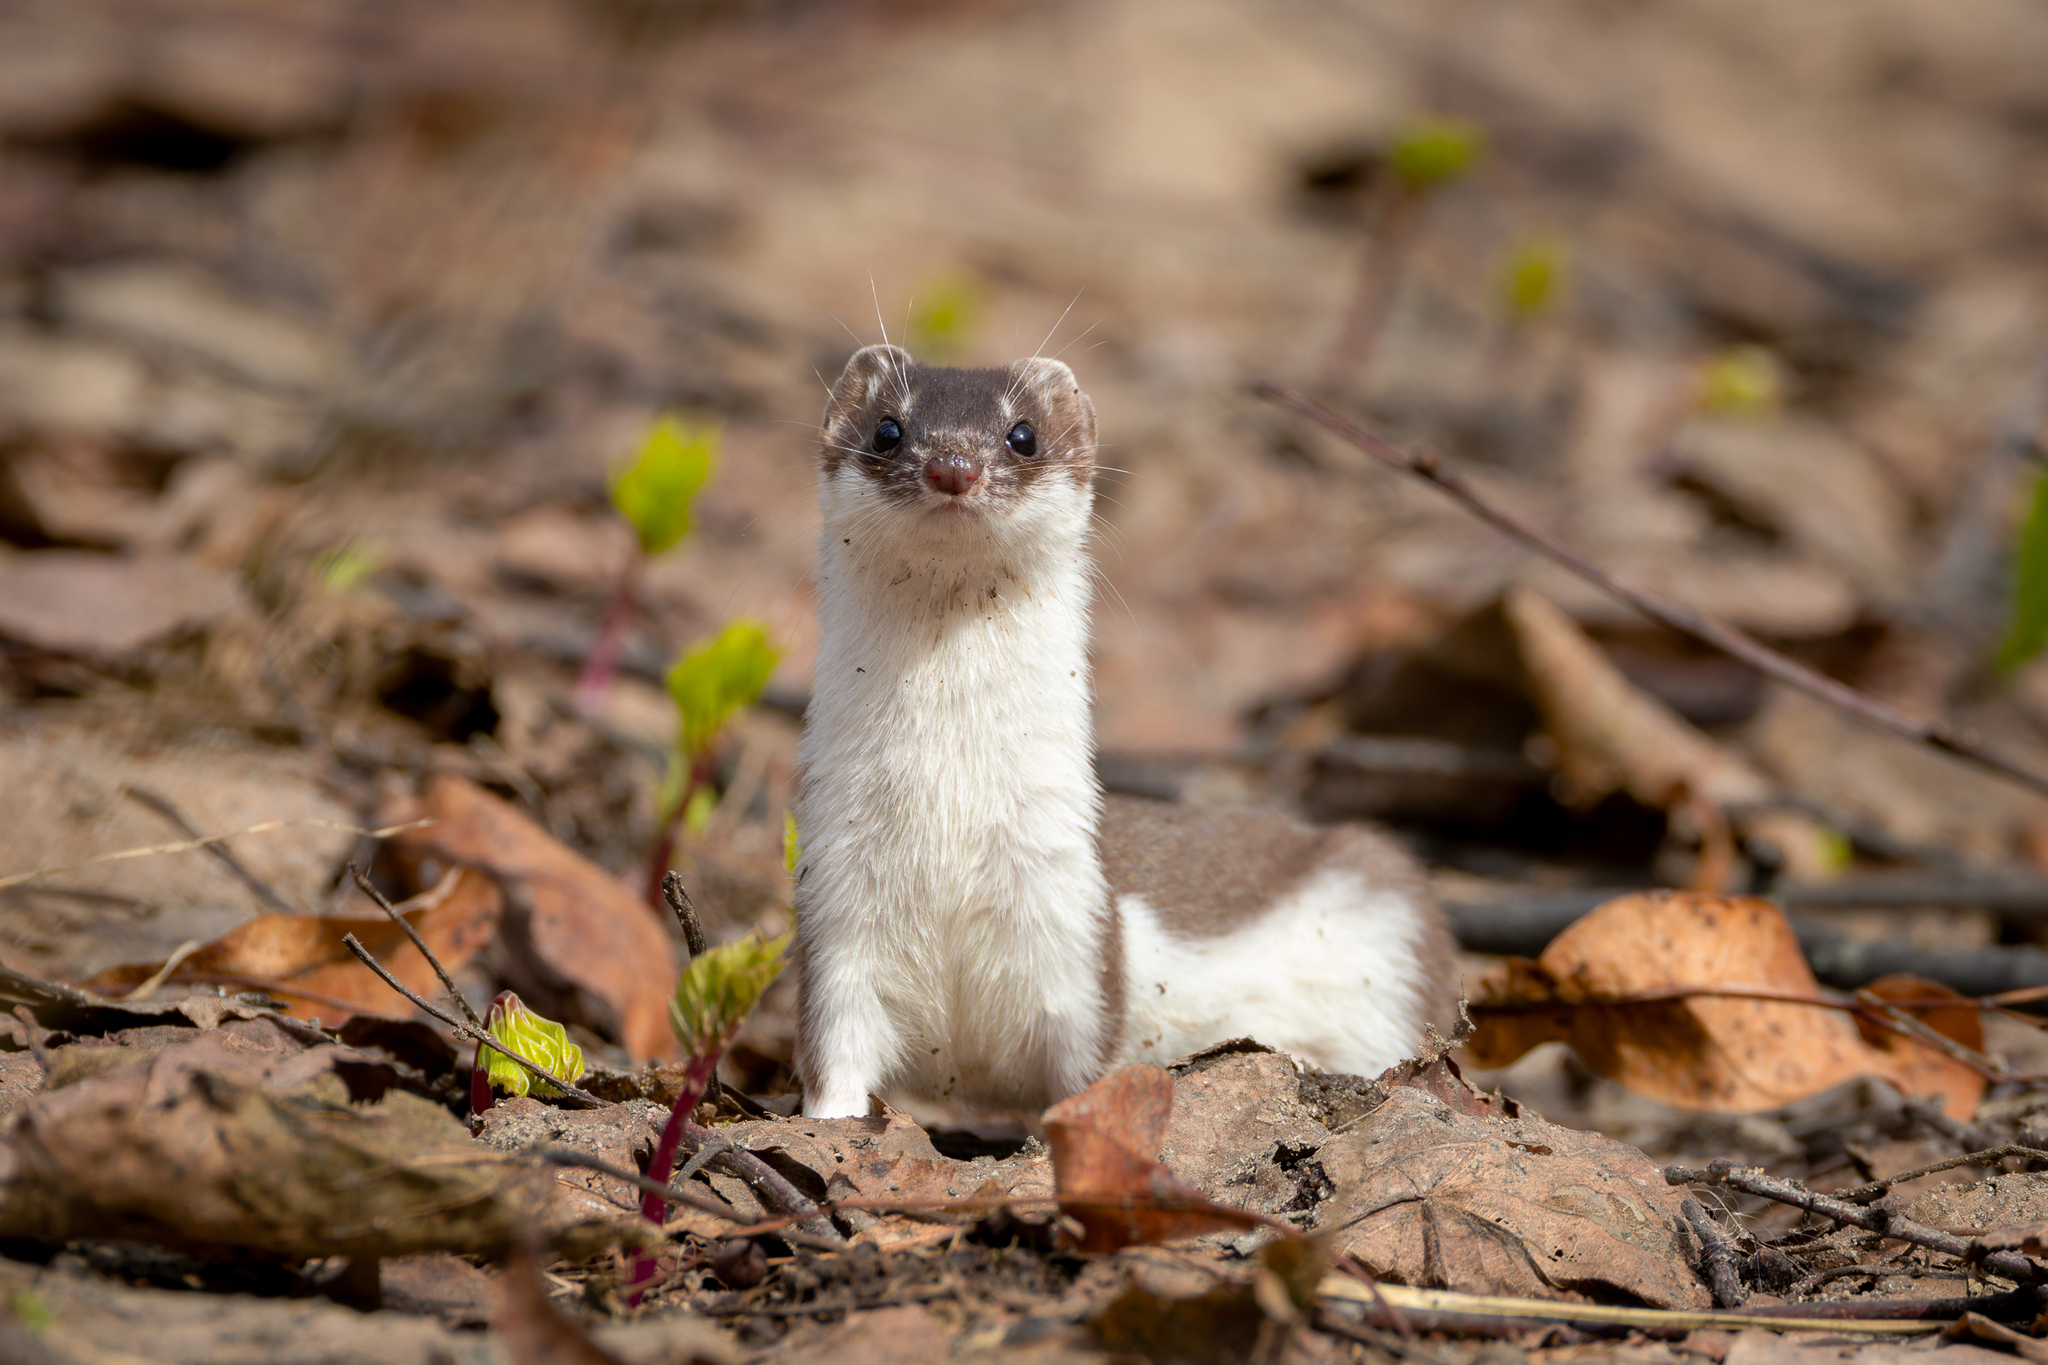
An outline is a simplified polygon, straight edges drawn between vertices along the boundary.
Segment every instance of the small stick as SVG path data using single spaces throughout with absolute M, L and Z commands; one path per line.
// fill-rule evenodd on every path
M 2029 1158 L 2048 1162 L 2048 1152 L 2017 1144 L 2005 1144 L 2000 1146 L 1969 1153 L 1836 1192 L 1833 1197 L 1854 1204 L 1867 1204 L 1882 1196 L 1895 1186 L 1929 1175 L 1971 1165 L 1987 1165 L 2006 1158 Z
M 344 945 L 361 961 L 389 985 L 417 1006 L 461 1035 L 496 1050 L 534 1075 L 548 1081 L 563 1093 L 591 1108 L 608 1107 L 608 1102 L 572 1084 L 500 1042 L 485 1029 L 473 1026 L 434 1006 L 394 977 L 353 935 L 344 936 Z
M 2010 1069 L 1998 1060 L 1964 1046 L 1940 1033 L 1896 1004 L 1859 990 L 1856 994 L 1857 1002 L 1882 1014 L 1894 1031 L 1910 1037 L 1956 1061 L 1989 1080 L 2003 1080 Z M 1975 1002 L 1965 1000 L 1956 1002 L 1963 1007 L 1976 1008 Z
M 1901 1213 L 1849 1203 L 1813 1192 L 1793 1181 L 1768 1176 L 1759 1170 L 1737 1169 L 1728 1159 L 1716 1159 L 1703 1170 L 1674 1166 L 1664 1168 L 1667 1184 L 1724 1184 L 1734 1189 L 1785 1204 L 1892 1239 L 1904 1241 L 1984 1266 L 1998 1275 L 2024 1283 L 2048 1282 L 2048 1268 L 2019 1252 L 1987 1250 L 1980 1242 L 1919 1224 Z
M 686 890 L 679 872 L 669 869 L 661 880 L 661 892 L 677 919 L 692 959 L 703 954 L 708 946 L 698 912 Z
M 224 842 L 215 841 L 204 845 L 206 851 L 256 895 L 261 902 L 275 912 L 296 915 L 304 913 L 283 899 L 281 895 L 255 874 L 230 851 Z M 189 841 L 203 838 L 199 830 L 190 824 L 168 799 L 150 790 L 130 785 L 123 789 L 130 798 L 161 816 Z
M 1431 483 L 1495 529 L 1550 558 L 1583 579 L 1661 623 L 1732 656 L 1765 675 L 1829 703 L 1873 725 L 1956 758 L 2040 794 L 2048 795 L 2048 778 L 1983 746 L 1974 735 L 1941 722 L 1920 720 L 1875 697 L 1826 676 L 1765 645 L 1748 634 L 1685 607 L 1624 584 L 1563 543 L 1496 507 L 1456 474 L 1444 470 L 1432 449 L 1411 454 L 1289 387 L 1269 380 L 1255 384 L 1255 391 L 1301 413 L 1383 463 Z
M 681 1187 L 688 1175 L 679 1173 L 673 1184 L 666 1186 L 645 1176 L 580 1152 L 563 1149 L 544 1149 L 532 1154 L 549 1165 L 590 1169 L 624 1182 L 644 1192 L 660 1195 L 670 1202 L 681 1204 L 736 1224 L 741 1221 L 739 1213 L 722 1201 Z M 787 1229 L 775 1234 L 793 1245 L 806 1246 L 816 1250 L 839 1251 L 844 1249 L 844 1240 L 830 1240 Z
M 358 888 L 383 910 L 406 934 L 434 971 L 448 993 L 455 1001 L 471 1025 L 479 1031 L 488 1027 L 455 985 L 450 974 L 414 926 L 369 880 L 362 870 L 352 862 L 347 865 L 347 870 Z
M 1687 1198 L 1681 1201 L 1681 1213 L 1700 1242 L 1702 1269 L 1712 1291 L 1716 1307 L 1739 1308 L 1746 1302 L 1746 1293 L 1742 1286 L 1732 1247 L 1725 1236 L 1695 1199 Z

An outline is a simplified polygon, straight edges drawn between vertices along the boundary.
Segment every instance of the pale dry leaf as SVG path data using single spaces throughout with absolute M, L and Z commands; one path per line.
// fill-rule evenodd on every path
M 1820 991 L 1792 929 L 1777 906 L 1763 899 L 1656 891 L 1623 897 L 1595 909 L 1558 936 L 1534 963 L 1512 958 L 1480 985 L 1474 1010 L 1480 1026 L 1466 1047 L 1474 1066 L 1504 1066 L 1541 1042 L 1562 1038 L 1594 1070 L 1643 1094 L 1686 1109 L 1747 1113 L 1776 1108 L 1860 1075 L 1880 1075 L 1911 1096 L 1937 1095 L 1951 1114 L 1966 1118 L 1983 1094 L 1984 1082 L 1974 1071 L 1921 1043 L 1902 1040 L 1873 1047 L 1841 1008 L 1719 995 L 1715 991 L 1756 991 L 1817 1000 Z M 1702 993 L 1628 1004 L 1639 996 L 1688 992 Z M 1927 1021 L 1937 1027 L 1956 1011 L 1936 1010 Z

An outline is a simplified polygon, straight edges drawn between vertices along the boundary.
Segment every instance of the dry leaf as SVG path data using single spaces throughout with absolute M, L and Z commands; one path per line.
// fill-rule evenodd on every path
M 1746 1113 L 1775 1108 L 1860 1075 L 1880 1075 L 1911 1096 L 1936 1095 L 1951 1114 L 1967 1118 L 1984 1092 L 1984 1081 L 1975 1072 L 1924 1044 L 1897 1037 L 1872 1047 L 1847 1012 L 1827 1007 L 1705 994 L 1639 1003 L 1618 1003 L 1638 996 L 1689 990 L 1748 990 L 1817 998 L 1820 992 L 1783 912 L 1766 900 L 1656 891 L 1624 897 L 1595 909 L 1556 938 L 1535 962 L 1512 958 L 1481 984 L 1473 1012 L 1480 1025 L 1467 1047 L 1474 1066 L 1502 1067 L 1541 1042 L 1562 1038 L 1594 1071 L 1679 1108 Z M 1929 1025 L 1944 1029 L 1961 1010 L 1923 1011 Z
M 1357 1126 L 1332 1138 L 1314 1157 L 1337 1190 L 1317 1216 L 1333 1255 L 1353 1254 L 1376 1279 L 1474 1293 L 1555 1297 L 1577 1293 L 1612 1302 L 1619 1296 L 1665 1308 L 1705 1308 L 1709 1297 L 1690 1269 L 1678 1206 L 1682 1195 L 1640 1151 L 1600 1134 L 1562 1129 L 1534 1117 L 1486 1118 L 1460 1113 L 1417 1087 L 1403 1085 Z
M 636 1059 L 673 1057 L 679 1050 L 668 1021 L 668 999 L 678 971 L 670 936 L 648 907 L 618 879 L 564 845 L 512 807 L 464 778 L 445 774 L 431 782 L 423 800 L 407 800 L 384 812 L 386 824 L 429 818 L 436 823 L 394 838 L 391 851 L 401 862 L 416 866 L 457 864 L 481 868 L 495 877 L 507 896 L 506 943 L 513 954 L 524 957 L 536 980 L 514 982 L 524 998 L 550 1017 L 583 1020 L 618 1038 Z
M 395 1090 L 375 1106 L 350 1106 L 343 1087 L 324 1073 L 360 1054 L 329 1046 L 289 1055 L 243 1051 L 222 1033 L 209 1031 L 193 1041 L 138 1056 L 33 1097 L 0 1126 L 0 1236 L 44 1239 L 122 1238 L 200 1249 L 250 1248 L 290 1256 L 390 1256 L 430 1250 L 485 1251 L 508 1246 L 543 1216 L 553 1180 L 539 1171 L 493 1164 L 447 1109 Z M 563 1228 L 555 1244 L 586 1252 L 633 1235 L 631 1219 Z
M 415 1008 L 349 953 L 342 939 L 353 934 L 394 976 L 424 996 L 439 988 L 432 968 L 400 928 L 381 912 L 373 917 L 264 915 L 241 925 L 179 961 L 165 981 L 257 987 L 281 1001 L 298 1017 L 317 1017 L 331 1027 L 358 1013 L 410 1019 Z M 503 903 L 497 885 L 481 872 L 452 869 L 435 887 L 399 907 L 446 968 L 455 972 L 490 942 L 498 931 Z M 117 997 L 130 992 L 161 970 L 162 962 L 111 967 L 83 984 L 94 992 Z
M 1702 886 L 1715 890 L 1724 884 L 1733 851 L 1724 810 L 1767 802 L 1777 793 L 1773 783 L 1749 762 L 1696 729 L 1665 704 L 1634 685 L 1562 610 L 1534 590 L 1518 586 L 1507 591 L 1502 606 L 1514 632 L 1527 681 L 1558 753 L 1558 768 L 1573 801 L 1589 805 L 1616 791 L 1625 791 L 1641 803 L 1675 813 L 1697 825 L 1705 844 Z M 1737 820 L 1746 832 L 1775 846 L 1787 866 L 1800 875 L 1820 875 L 1828 864 L 1819 825 L 1799 813 L 1776 809 Z
M 1085 1232 L 1079 1250 L 1104 1253 L 1128 1245 L 1154 1243 L 1221 1230 L 1261 1225 L 1258 1217 L 1213 1204 L 1156 1159 L 1173 1104 L 1174 1078 L 1158 1067 L 1137 1063 L 1115 1069 L 1086 1090 L 1047 1109 L 1042 1119 L 1051 1148 L 1057 1192 L 1063 1198 L 1101 1199 L 1100 1206 L 1062 1205 L 1062 1211 L 1080 1222 Z

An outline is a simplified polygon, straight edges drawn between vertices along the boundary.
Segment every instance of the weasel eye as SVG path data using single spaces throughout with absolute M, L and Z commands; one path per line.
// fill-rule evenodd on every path
M 877 454 L 885 454 L 894 450 L 900 445 L 902 438 L 902 429 L 894 418 L 883 418 L 877 426 L 871 441 L 871 449 Z
M 1034 431 L 1028 423 L 1020 422 L 1011 428 L 1004 439 L 1006 444 L 1018 457 L 1029 458 L 1036 456 L 1037 444 Z

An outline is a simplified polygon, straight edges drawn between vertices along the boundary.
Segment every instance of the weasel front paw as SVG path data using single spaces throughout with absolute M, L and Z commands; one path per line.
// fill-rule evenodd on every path
M 869 1112 L 869 1098 L 865 1088 L 857 1083 L 828 1084 L 814 1091 L 807 1088 L 804 1095 L 803 1116 L 810 1118 L 866 1117 Z

